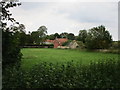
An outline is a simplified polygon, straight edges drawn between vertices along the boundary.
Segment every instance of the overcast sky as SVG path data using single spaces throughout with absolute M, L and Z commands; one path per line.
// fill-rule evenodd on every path
M 25 25 L 27 33 L 29 31 L 36 31 L 39 27 L 43 25 L 47 27 L 48 31 L 48 34 L 59 33 L 59 34 L 63 32 L 73 33 L 76 35 L 78 35 L 80 29 L 81 30 L 86 29 L 87 30 L 93 27 L 96 27 L 100 25 L 104 25 L 105 26 L 108 31 L 109 29 L 110 34 L 112 34 L 113 38 L 113 40 L 118 40 L 118 3 L 116 2 L 79 2 L 75 1 L 77 2 L 22 2 L 22 5 L 13 9 L 10 9 L 13 14 L 13 16 L 16 20 Z

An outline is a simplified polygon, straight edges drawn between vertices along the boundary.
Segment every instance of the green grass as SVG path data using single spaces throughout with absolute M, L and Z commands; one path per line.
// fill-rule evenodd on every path
M 76 50 L 70 50 L 54 49 L 49 49 L 33 48 L 23 48 L 25 49 L 21 49 L 23 50 L 21 51 L 23 55 L 22 62 L 22 68 L 27 69 L 28 69 L 35 65 L 36 64 L 38 64 L 44 61 L 44 62 L 53 63 L 64 63 L 70 61 L 78 62 L 83 64 L 86 65 L 90 63 L 91 61 L 96 62 L 99 60 L 104 60 L 108 59 L 108 60 L 112 59 L 117 60 L 118 58 L 118 54 L 103 53 L 95 52 L 91 52 Z

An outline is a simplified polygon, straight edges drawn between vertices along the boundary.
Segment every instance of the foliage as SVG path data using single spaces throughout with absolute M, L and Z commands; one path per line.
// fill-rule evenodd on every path
M 63 46 L 65 46 L 69 45 L 69 43 L 73 40 L 69 40 L 65 42 L 61 45 Z
M 67 36 L 68 39 L 71 40 L 75 40 L 75 35 L 73 33 L 69 33 Z
M 17 27 L 13 25 L 12 25 L 9 27 L 7 27 L 7 21 L 10 21 L 15 24 L 20 24 L 13 18 L 11 18 L 11 14 L 12 15 L 9 10 L 9 8 L 14 7 L 21 5 L 20 3 L 12 2 L 6 2 L 0 1 L 0 5 L 2 6 L 1 18 L 2 28 L 2 64 L 3 70 L 6 66 L 10 65 L 13 66 L 13 64 L 18 63 L 16 64 L 20 64 L 21 56 L 21 54 L 19 44 L 19 32 L 23 29 L 23 25 L 21 24 Z
M 39 44 L 40 42 L 39 35 L 38 31 L 33 31 L 30 36 L 32 38 L 30 38 L 32 42 L 32 44 Z
M 77 41 L 77 45 L 78 44 L 80 49 L 85 49 L 86 48 L 84 43 L 81 41 Z
M 47 28 L 44 26 L 40 26 L 37 31 L 39 36 L 39 38 L 38 39 L 40 44 L 41 44 L 45 41 L 47 32 Z
M 20 34 L 19 27 L 13 26 L 9 27 L 11 28 L 6 28 L 6 31 L 5 28 L 2 32 L 2 52 L 3 58 L 2 56 L 3 62 L 2 60 L 3 68 L 7 65 L 13 64 L 16 63 L 20 63 L 21 57 L 22 55 L 20 51 L 20 46 L 19 48 L 20 44 Z
M 54 35 L 55 39 L 56 37 L 59 38 L 60 38 L 60 35 L 57 33 L 55 33 Z
M 79 63 L 76 63 L 72 61 L 71 62 L 67 62 L 64 64 L 56 64 L 44 62 L 37 64 L 28 71 L 26 71 L 21 69 L 17 70 L 14 68 L 12 68 L 6 69 L 6 73 L 4 74 L 3 81 L 3 89 L 8 88 L 16 89 L 17 88 L 55 88 L 90 88 L 108 89 L 106 88 L 115 89 L 120 88 L 120 84 L 119 86 L 120 80 L 120 61 L 116 61 L 113 59 L 109 60 L 105 60 L 97 62 L 92 62 L 88 65 L 86 66 Z
M 2 6 L 1 9 L 2 10 L 1 17 L 2 23 L 1 21 L 2 27 L 4 27 L 8 24 L 7 23 L 2 21 L 8 20 L 12 22 L 14 22 L 18 24 L 20 23 L 16 22 L 16 20 L 10 16 L 12 16 L 12 15 L 9 10 L 9 8 L 16 7 L 16 6 L 20 6 L 22 4 L 18 2 L 18 3 L 15 1 L 11 2 L 7 1 L 9 0 L 3 1 L 4 0 L 0 1 L 0 5 Z
M 43 37 L 46 36 L 47 32 L 47 28 L 44 26 L 40 26 L 37 31 L 38 31 L 39 37 Z
M 79 34 L 77 38 L 78 41 L 83 41 L 81 42 L 85 43 L 85 40 L 87 36 L 87 31 L 85 30 L 81 30 L 80 29 Z
M 34 45 L 38 44 L 36 45 L 40 45 L 40 42 L 42 44 L 45 40 L 46 38 L 47 40 L 46 36 L 47 32 L 47 28 L 44 26 L 43 26 L 39 27 L 40 28 L 36 31 L 30 32 L 28 34 L 24 33 L 21 33 L 21 41 L 24 37 L 24 40 L 22 42 L 20 41 L 21 42 L 21 46 L 31 45 L 35 44 Z
M 55 40 L 53 39 L 60 38 L 60 35 L 58 33 L 54 33 L 56 34 L 47 35 L 46 39 Z
M 120 49 L 120 41 L 113 41 L 111 46 L 110 49 Z
M 107 31 L 105 27 L 101 25 L 102 26 L 95 27 L 91 29 L 90 29 L 88 33 L 85 41 L 86 43 L 86 47 L 89 49 L 104 49 L 109 48 L 112 41 L 112 37 L 108 31 Z
M 60 35 L 61 38 L 67 38 L 68 33 L 66 32 L 62 33 Z

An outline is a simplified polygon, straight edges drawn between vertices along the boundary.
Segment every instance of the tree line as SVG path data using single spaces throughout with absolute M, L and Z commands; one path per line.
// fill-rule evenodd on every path
M 75 40 L 80 41 L 84 43 L 87 49 L 105 49 L 109 48 L 113 40 L 112 39 L 112 34 L 111 36 L 108 30 L 106 30 L 105 26 L 101 25 L 100 26 L 91 28 L 92 29 L 86 30 L 80 30 L 77 36 L 76 36 L 72 33 L 70 33 L 64 32 L 60 34 L 56 33 L 55 34 L 47 35 L 47 30 L 46 26 L 40 26 L 37 31 L 30 32 L 27 34 L 24 32 L 20 32 L 20 44 L 21 46 L 30 45 L 39 45 L 43 44 L 43 41 L 44 43 L 46 39 L 54 40 L 56 38 L 67 38 L 69 40 Z M 19 27 L 18 28 L 19 30 Z

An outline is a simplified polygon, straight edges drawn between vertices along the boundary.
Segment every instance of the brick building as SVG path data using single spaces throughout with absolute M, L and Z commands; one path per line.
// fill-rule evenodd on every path
M 66 38 L 57 38 L 54 40 L 46 40 L 46 43 L 50 43 L 54 44 L 54 48 L 57 48 L 58 46 L 62 46 L 63 43 L 69 40 Z

